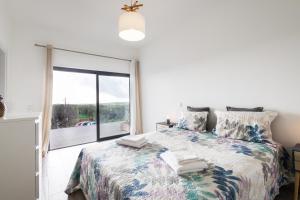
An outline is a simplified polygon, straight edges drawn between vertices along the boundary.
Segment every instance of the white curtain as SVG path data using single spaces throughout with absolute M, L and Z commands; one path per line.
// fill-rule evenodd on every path
M 133 60 L 132 62 L 131 60 L 130 73 L 130 100 L 131 106 L 130 104 L 131 114 L 131 121 L 130 132 L 132 135 L 141 134 L 143 133 L 142 123 L 141 108 L 140 89 L 140 77 L 139 66 L 139 62 L 135 60 Z
M 47 57 L 45 73 L 44 95 L 44 97 L 42 119 L 42 149 L 43 157 L 47 154 L 48 150 L 49 140 L 49 134 L 51 126 L 52 105 L 52 99 L 53 79 L 53 48 L 51 45 L 47 45 L 46 49 L 47 51 Z

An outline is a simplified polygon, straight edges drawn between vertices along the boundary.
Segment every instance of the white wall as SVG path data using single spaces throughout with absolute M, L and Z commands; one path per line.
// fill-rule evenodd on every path
M 285 144 L 290 145 L 300 141 L 300 95 L 299 91 L 300 81 L 300 1 L 202 1 L 194 0 L 189 2 L 189 6 L 180 13 L 180 19 L 173 15 L 176 26 L 166 31 L 156 40 L 145 46 L 140 53 L 143 124 L 145 131 L 152 131 L 155 127 L 155 123 L 165 119 L 166 115 L 176 116 L 181 101 L 185 105 L 202 106 L 209 106 L 215 109 L 220 109 L 224 110 L 226 105 L 247 107 L 258 106 L 263 106 L 267 109 L 279 111 L 281 116 L 276 124 L 280 127 L 275 134 L 275 139 Z M 294 121 L 291 121 L 291 114 Z
M 5 78 L 6 70 L 6 65 L 8 62 L 8 54 L 9 56 L 11 37 L 10 39 L 11 29 L 11 22 L 10 17 L 7 11 L 7 6 L 4 0 L 0 0 L 0 94 L 6 96 L 6 76 Z
M 6 70 L 5 60 L 5 56 L 4 52 L 0 49 L 0 95 L 4 96 L 5 92 L 6 83 L 6 79 L 5 74 L 6 76 L 6 72 L 5 68 Z
M 101 42 L 83 38 L 78 38 L 69 33 L 53 30 L 55 29 L 49 30 L 43 27 L 39 28 L 36 26 L 30 26 L 19 24 L 13 24 L 12 46 L 12 50 L 10 58 L 11 61 L 8 68 L 7 85 L 8 97 L 7 101 L 8 113 L 40 112 L 42 108 L 42 101 L 44 78 L 44 71 L 46 60 L 46 53 L 45 49 L 33 46 L 35 43 L 50 44 L 59 47 L 84 51 L 125 58 L 133 58 L 136 54 L 136 49 L 112 44 L 107 44 L 105 41 Z M 55 62 L 60 64 L 59 56 L 57 52 L 53 54 Z M 75 63 L 72 59 L 75 55 L 69 56 L 67 63 Z M 59 57 L 55 60 L 55 55 Z M 73 67 L 71 66 L 63 66 L 66 67 Z
M 7 11 L 8 10 L 7 7 L 6 3 L 4 0 L 0 0 L 0 49 L 1 49 L 6 52 L 7 51 L 8 51 L 10 44 L 10 20 L 9 15 Z
M 54 66 L 70 68 L 74 68 L 91 70 L 104 71 L 110 72 L 125 73 L 130 73 L 130 63 L 129 61 L 121 60 L 114 59 L 88 55 L 58 50 L 54 50 L 53 53 L 53 64 Z

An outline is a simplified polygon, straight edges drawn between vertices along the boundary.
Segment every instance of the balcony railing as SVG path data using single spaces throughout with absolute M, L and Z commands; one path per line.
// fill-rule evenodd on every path
M 79 126 L 67 128 L 63 128 L 55 129 L 51 130 L 50 135 L 50 150 L 76 145 L 88 143 L 97 141 L 97 134 L 96 125 L 90 125 L 88 126 Z M 100 126 L 100 137 L 101 139 L 105 138 L 124 134 L 129 133 L 129 127 L 128 122 L 122 121 L 121 122 L 101 123 Z

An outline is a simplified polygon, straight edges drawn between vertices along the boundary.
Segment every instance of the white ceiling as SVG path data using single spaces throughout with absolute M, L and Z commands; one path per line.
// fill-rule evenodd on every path
M 15 22 L 49 29 L 77 35 L 83 37 L 114 42 L 136 46 L 140 46 L 158 36 L 161 31 L 164 31 L 165 27 L 171 24 L 172 19 L 166 17 L 166 11 L 170 14 L 175 9 L 168 9 L 169 5 L 174 1 L 171 0 L 160 1 L 158 0 L 140 0 L 145 6 L 141 9 L 141 13 L 146 17 L 146 40 L 142 42 L 132 43 L 122 41 L 118 36 L 118 16 L 122 13 L 121 8 L 124 3 L 128 4 L 130 0 L 48 0 L 7 0 L 12 18 Z
M 225 1 L 215 0 L 140 0 L 144 5 L 140 12 L 146 17 L 146 37 L 145 41 L 133 43 L 122 41 L 118 36 L 118 17 L 122 13 L 121 8 L 124 3 L 128 4 L 131 0 L 6 0 L 9 5 L 10 12 L 13 20 L 19 23 L 42 27 L 58 32 L 62 32 L 99 41 L 106 41 L 129 46 L 140 47 L 153 41 L 162 39 L 161 35 L 166 34 L 170 37 L 174 34 L 185 34 L 188 38 L 190 34 L 197 34 L 203 40 L 212 39 L 225 40 L 239 32 L 241 36 L 252 30 L 257 30 L 257 36 L 261 38 L 263 36 L 270 37 L 270 35 L 279 34 L 286 29 L 279 29 L 278 27 L 283 27 L 290 22 L 289 18 L 296 18 L 300 15 L 298 9 L 300 5 L 300 1 L 286 0 L 284 5 L 279 1 L 269 0 L 265 1 L 257 0 L 246 1 L 236 0 L 229 0 Z M 241 37 L 240 40 L 247 40 L 248 38 Z M 289 12 L 281 12 L 284 10 L 289 10 Z M 255 34 L 251 39 L 255 40 Z M 239 39 L 234 36 L 233 40 Z M 190 27 L 194 27 L 192 31 Z

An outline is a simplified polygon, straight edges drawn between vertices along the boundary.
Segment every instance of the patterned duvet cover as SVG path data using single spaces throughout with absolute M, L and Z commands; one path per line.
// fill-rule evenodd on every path
M 156 200 L 169 200 L 184 199 L 193 200 L 220 199 L 233 200 L 237 199 L 248 200 L 272 200 L 279 192 L 279 187 L 290 182 L 289 156 L 282 146 L 276 143 L 255 143 L 238 140 L 218 138 L 211 133 L 198 133 L 190 131 L 175 129 L 171 129 L 167 131 L 145 134 L 149 142 L 145 147 L 138 149 L 118 145 L 113 141 L 98 143 L 82 150 L 79 156 L 65 193 L 69 194 L 81 188 L 87 199 L 95 200 L 98 199 L 104 200 L 109 199 L 139 200 L 143 199 Z M 201 172 L 190 173 L 179 176 L 160 158 L 160 154 L 168 150 L 178 150 L 183 149 L 190 152 L 197 153 L 200 157 L 208 162 L 209 168 Z

